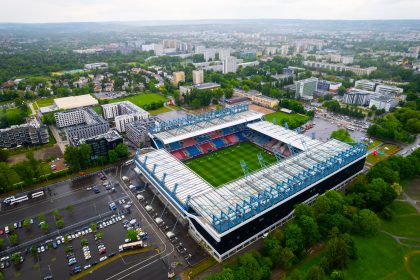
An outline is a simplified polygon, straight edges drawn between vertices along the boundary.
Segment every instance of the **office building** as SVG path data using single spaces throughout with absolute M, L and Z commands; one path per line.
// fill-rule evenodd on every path
M 357 80 L 355 83 L 355 88 L 368 91 L 375 91 L 376 83 L 372 81 L 363 79 L 365 80 Z
M 370 98 L 369 104 L 369 108 L 371 108 L 374 106 L 379 110 L 383 109 L 387 112 L 399 105 L 399 100 L 390 96 L 384 95 L 381 95 Z
M 317 90 L 320 91 L 326 91 L 334 93 L 337 92 L 339 87 L 342 86 L 342 83 L 338 82 L 333 82 L 325 80 L 318 80 L 317 86 Z
M 223 74 L 230 73 L 235 73 L 237 70 L 237 61 L 236 57 L 230 56 L 228 57 L 226 57 L 223 61 L 222 59 Z
M 116 129 L 120 132 L 125 132 L 127 124 L 138 120 L 147 118 L 149 117 L 149 113 L 143 109 L 135 105 L 129 101 L 120 102 L 102 105 L 104 118 L 107 119 L 114 119 Z
M 113 149 L 119 144 L 123 143 L 123 139 L 117 131 L 113 130 L 109 130 L 108 132 L 88 138 L 78 139 L 74 141 L 74 146 L 78 146 L 82 144 L 86 144 L 91 147 L 92 155 L 92 159 L 95 159 L 100 156 L 107 156 L 109 151 Z
M 182 71 L 176 71 L 178 72 L 173 72 L 172 77 L 172 81 L 171 81 L 173 85 L 177 86 L 179 83 L 180 82 L 184 82 L 185 80 L 185 73 Z
M 326 69 L 339 72 L 346 71 L 350 71 L 360 76 L 367 76 L 371 74 L 373 72 L 377 70 L 377 68 L 375 67 L 362 68 L 354 66 L 347 66 L 338 64 L 334 64 L 322 62 L 310 61 L 304 61 L 303 64 L 308 67 L 313 68 Z
M 29 117 L 26 124 L 18 125 L 14 125 L 8 128 L 0 129 L 0 148 L 9 148 L 19 146 L 38 145 L 45 144 L 49 142 L 49 136 L 47 126 L 43 124 L 38 119 L 34 117 Z
M 400 95 L 403 93 L 403 89 L 395 86 L 392 86 L 380 84 L 376 86 L 375 92 L 382 94 L 396 95 Z
M 369 105 L 370 96 L 373 92 L 357 89 L 352 89 L 350 90 L 344 94 L 343 99 L 343 103 L 352 105 L 356 105 L 365 106 Z
M 304 79 L 305 80 L 296 81 L 296 87 L 295 98 L 309 99 L 313 99 L 313 95 L 317 88 L 318 79 L 313 77 L 312 78 Z
M 204 83 L 204 71 L 202 70 L 193 70 L 192 73 L 193 84 L 195 85 Z

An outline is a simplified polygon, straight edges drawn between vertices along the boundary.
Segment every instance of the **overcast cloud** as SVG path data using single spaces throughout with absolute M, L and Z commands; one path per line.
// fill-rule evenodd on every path
M 180 20 L 203 19 L 246 19 L 269 18 L 292 19 L 420 19 L 420 0 L 0 0 L 1 11 L 0 16 L 0 22 L 70 22 L 93 21 L 132 21 L 155 20 Z

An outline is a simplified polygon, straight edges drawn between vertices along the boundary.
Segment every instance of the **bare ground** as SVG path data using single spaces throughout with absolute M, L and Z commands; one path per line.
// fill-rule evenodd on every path
M 62 154 L 60 149 L 58 145 L 56 143 L 54 146 L 41 149 L 34 151 L 34 157 L 37 159 L 45 159 L 51 157 L 62 157 Z M 26 153 L 16 155 L 12 156 L 8 159 L 8 163 L 11 164 L 15 164 L 22 161 L 26 160 Z

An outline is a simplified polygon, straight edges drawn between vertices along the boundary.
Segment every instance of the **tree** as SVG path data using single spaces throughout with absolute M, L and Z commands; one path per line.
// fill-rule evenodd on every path
M 46 219 L 44 214 L 43 213 L 39 213 L 37 217 L 39 221 L 45 221 Z
M 332 132 L 330 137 L 336 139 L 340 141 L 350 143 L 355 141 L 350 137 L 350 136 L 349 132 L 346 130 L 342 128 L 340 128 L 337 130 Z
M 0 149 L 0 161 L 2 162 L 6 162 L 8 160 L 9 156 L 9 151 L 4 149 Z
M 87 246 L 88 244 L 88 243 L 87 239 L 82 239 L 81 242 L 81 246 Z
M 64 226 L 64 220 L 62 219 L 58 219 L 57 221 L 56 219 L 56 224 L 57 228 L 62 229 Z
M 298 218 L 297 221 L 298 224 L 301 229 L 303 236 L 305 236 L 304 243 L 306 248 L 308 248 L 314 244 L 319 241 L 320 237 L 318 226 L 314 219 L 311 217 L 304 215 Z
M 323 269 L 319 266 L 312 266 L 308 272 L 305 279 L 310 280 L 321 280 L 323 279 L 325 275 Z
M 61 218 L 61 215 L 59 211 L 57 210 L 59 209 L 56 209 L 52 211 L 52 213 L 55 219 L 57 220 Z
M 69 212 L 69 213 L 73 213 L 74 211 L 74 206 L 72 204 L 68 204 L 65 208 L 65 210 Z
M 97 225 L 94 223 L 93 222 L 90 226 L 90 227 L 93 233 L 94 231 L 94 234 L 97 230 Z
M 132 229 L 131 229 L 127 231 L 127 239 L 131 239 L 129 240 L 133 242 L 138 240 L 138 235 L 136 230 Z
M 43 232 L 46 233 L 49 231 L 49 225 L 45 222 L 43 223 L 42 223 L 40 227 Z
M 116 151 L 114 150 L 109 150 L 108 152 L 109 162 L 113 163 L 113 162 L 117 161 L 118 157 L 118 155 Z
M 325 255 L 326 257 L 323 263 L 325 270 L 329 272 L 335 269 L 341 270 L 346 268 L 350 262 L 351 259 L 356 259 L 357 255 L 356 249 L 353 241 L 348 234 L 339 234 L 337 229 L 335 230 L 331 239 L 327 242 Z
M 25 218 L 23 222 L 23 227 L 25 227 L 28 231 L 30 227 L 30 219 L 29 218 Z
M 122 143 L 118 144 L 115 148 L 115 151 L 117 154 L 119 158 L 124 158 L 129 156 L 129 153 L 128 146 Z
M 12 234 L 9 236 L 9 240 L 12 246 L 14 246 L 19 243 L 18 236 L 16 234 Z
M 12 254 L 10 258 L 11 261 L 16 267 L 19 263 L 20 265 L 21 260 L 21 256 L 22 257 L 20 252 L 16 252 Z
M 4 238 L 0 238 L 0 249 L 3 248 L 4 244 Z
M 368 209 L 363 209 L 358 212 L 353 218 L 355 231 L 359 234 L 363 236 L 372 236 L 376 234 L 378 232 L 379 228 L 379 220 L 376 214 L 372 211 Z
M 304 253 L 304 237 L 301 228 L 296 224 L 292 223 L 287 225 L 284 232 L 285 236 L 285 247 L 289 248 L 295 255 L 299 257 L 303 255 Z
M 35 247 L 34 245 L 30 247 L 30 253 L 33 257 L 37 256 L 38 252 L 37 254 L 37 250 L 36 245 Z

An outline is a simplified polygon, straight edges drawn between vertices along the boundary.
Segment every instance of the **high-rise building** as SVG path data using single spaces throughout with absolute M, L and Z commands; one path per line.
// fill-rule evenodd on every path
M 200 84 L 204 83 L 204 71 L 202 70 L 193 70 L 192 73 L 193 84 L 196 85 L 196 84 Z
M 216 51 L 213 49 L 206 49 L 204 52 L 204 59 L 206 62 L 211 61 L 215 61 L 216 55 Z
M 172 79 L 172 84 L 176 86 L 181 82 L 185 81 L 185 73 L 182 71 L 176 71 L 178 72 L 173 72 Z
M 230 49 L 219 49 L 218 53 L 219 55 L 219 60 L 223 60 L 228 57 L 230 56 Z
M 314 93 L 317 89 L 318 78 L 311 77 L 311 78 L 306 79 L 298 81 L 296 81 L 296 87 L 295 98 L 312 99 L 313 99 L 313 95 Z
M 237 61 L 236 57 L 230 56 L 228 57 L 226 57 L 223 61 L 222 59 L 223 71 L 222 71 L 224 74 L 229 73 L 235 73 L 237 70 Z

